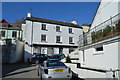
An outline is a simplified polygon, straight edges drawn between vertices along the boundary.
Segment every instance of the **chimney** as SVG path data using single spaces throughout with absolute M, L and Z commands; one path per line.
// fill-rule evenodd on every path
M 27 17 L 31 17 L 31 13 L 27 13 Z
M 75 24 L 76 25 L 77 25 L 77 21 L 72 21 L 71 23 Z

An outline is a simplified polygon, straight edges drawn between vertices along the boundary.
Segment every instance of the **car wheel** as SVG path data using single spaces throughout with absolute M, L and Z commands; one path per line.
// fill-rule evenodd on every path
M 27 61 L 28 64 L 30 64 L 29 58 Z

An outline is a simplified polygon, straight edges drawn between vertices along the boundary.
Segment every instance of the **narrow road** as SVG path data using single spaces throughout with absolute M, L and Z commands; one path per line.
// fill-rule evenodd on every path
M 23 79 L 27 80 L 25 79 L 34 80 L 40 80 L 39 76 L 37 74 L 37 69 L 36 65 L 26 64 L 3 64 L 2 68 L 3 72 L 2 70 L 2 76 L 3 80 L 12 79 L 14 78 L 14 80 L 16 79 L 19 80 L 25 80 Z
M 3 64 L 2 67 L 2 80 L 41 80 L 40 77 L 39 75 L 38 77 L 37 70 L 37 66 L 34 64 Z M 78 79 L 78 77 L 74 76 L 73 76 L 72 80 L 81 80 L 83 79 Z

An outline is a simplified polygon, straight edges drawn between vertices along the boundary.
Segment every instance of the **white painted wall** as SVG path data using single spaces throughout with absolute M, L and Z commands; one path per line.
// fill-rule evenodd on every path
M 85 54 L 85 60 L 84 64 L 81 65 L 84 67 L 86 67 L 100 69 L 105 69 L 110 70 L 110 68 L 113 69 L 118 69 L 118 42 L 114 43 L 108 44 L 107 45 L 103 45 L 103 51 L 99 51 L 97 52 L 96 53 L 95 48 L 91 48 L 84 50 Z M 82 55 L 81 57 L 83 57 Z
M 54 48 L 54 54 L 59 54 L 59 48 Z
M 106 78 L 106 76 L 107 78 L 106 73 L 94 71 L 85 69 L 77 68 L 77 65 L 75 64 L 65 63 L 66 65 L 67 66 L 71 68 L 71 69 L 74 73 L 78 74 L 79 79 L 80 78 L 84 78 L 82 79 L 86 78 L 84 79 L 89 78 L 93 78 L 91 79 L 96 78 Z
M 116 43 L 112 43 L 105 45 L 103 45 L 103 51 L 96 51 L 94 47 L 88 48 L 90 49 L 85 49 L 84 52 L 85 56 L 84 57 L 85 57 L 85 61 L 83 61 L 83 52 L 82 51 L 78 51 L 80 52 L 80 58 L 81 66 L 84 67 L 92 68 L 97 69 L 109 70 L 112 69 L 120 69 L 119 65 L 120 65 L 119 59 L 120 57 L 119 47 L 120 42 L 114 42 Z M 105 0 L 102 0 L 97 12 L 94 18 L 93 22 L 91 26 L 91 30 L 92 29 L 96 26 L 102 23 L 107 20 L 116 15 L 120 12 L 120 6 L 117 1 L 116 3 L 114 0 L 109 0 L 106 2 L 103 1 Z M 109 78 L 113 77 L 112 76 L 112 73 L 106 73 L 106 77 Z M 105 24 L 100 26 L 102 27 L 98 27 L 100 28 L 103 27 L 108 24 L 109 24 L 110 26 L 110 23 Z M 86 72 L 89 72 L 83 75 L 86 75 L 90 72 L 88 71 Z M 119 75 L 120 77 L 120 73 L 119 71 Z M 95 75 L 98 73 L 94 74 Z M 89 77 L 84 77 L 87 78 Z M 120 3 L 120 2 L 119 3 L 120 4 Z
M 49 44 L 54 45 L 73 45 L 73 44 L 69 44 L 69 37 L 73 37 L 74 39 L 74 43 L 75 43 L 74 46 L 77 46 L 78 45 L 77 42 L 79 38 L 79 35 L 82 34 L 82 29 L 78 28 L 72 28 L 74 33 L 75 34 L 71 34 L 68 32 L 69 28 L 68 30 L 69 27 L 68 26 L 64 26 L 53 24 L 46 24 L 47 26 L 47 31 L 43 30 L 41 30 L 41 27 L 42 23 L 38 22 L 34 22 L 33 25 L 34 26 L 33 29 L 33 44 L 47 44 L 51 45 Z M 43 34 L 47 35 L 47 42 L 45 43 L 46 42 L 41 42 L 41 34 Z M 56 36 L 61 36 L 61 40 L 62 44 L 58 43 L 56 43 Z M 60 26 L 61 30 L 61 32 L 56 32 L 56 26 Z
M 33 52 L 31 50 L 33 49 L 29 46 L 25 44 L 24 56 L 24 60 L 27 64 L 27 59 L 33 55 L 31 52 Z
M 27 43 L 31 45 L 31 43 L 32 37 L 31 39 L 32 33 L 32 22 L 30 21 L 26 21 L 26 26 L 25 31 L 26 29 L 25 36 L 25 42 L 29 42 Z
M 15 44 L 17 44 L 16 49 L 16 62 L 23 61 L 24 55 L 24 43 L 18 40 L 17 39 L 17 43 Z
M 105 0 L 102 0 L 97 12 L 95 17 L 94 18 L 93 22 L 91 26 L 91 29 L 103 22 L 109 19 L 110 17 L 111 15 L 111 17 L 117 15 L 118 13 L 118 2 L 113 1 L 115 0 L 110 0 L 106 2 L 103 1 Z M 120 1 L 120 0 L 117 0 L 119 1 Z
M 63 48 L 63 55 L 64 53 L 66 57 L 69 53 L 69 48 Z
M 73 32 L 73 34 L 71 34 L 69 33 L 69 29 L 70 27 L 68 26 L 64 26 L 55 24 L 44 23 L 45 24 L 46 24 L 47 30 L 48 31 L 44 30 L 41 30 L 41 27 L 43 23 L 42 23 L 40 22 L 34 22 L 26 20 L 26 24 L 23 24 L 22 27 L 24 36 L 23 36 L 25 39 L 25 44 L 27 41 L 28 45 L 26 43 L 25 46 L 25 60 L 27 60 L 26 58 L 30 57 L 33 52 L 33 47 L 32 49 L 29 45 L 33 44 L 44 45 L 58 45 L 67 46 L 65 45 L 70 46 L 78 46 L 77 41 L 78 43 L 79 35 L 83 34 L 82 33 L 82 29 L 81 28 L 77 28 L 71 27 L 72 28 Z M 47 42 L 41 42 L 41 35 L 43 34 L 47 36 Z M 69 54 L 69 50 L 68 48 L 64 48 L 63 46 L 63 52 L 66 56 Z M 56 36 L 61 36 L 61 42 L 63 43 L 56 43 Z M 73 40 L 74 44 L 69 44 L 69 37 L 73 37 Z M 54 53 L 58 53 L 57 54 L 59 53 L 59 48 L 55 47 L 54 48 Z M 61 32 L 56 32 L 56 26 L 60 26 Z M 47 54 L 47 47 L 45 50 L 45 54 Z
M 118 65 L 119 63 L 118 68 L 120 69 L 120 42 L 119 40 L 118 47 Z M 119 70 L 118 76 L 119 74 L 119 80 L 120 78 L 120 72 Z
M 23 33 L 22 37 L 24 41 L 25 39 L 26 29 L 26 27 L 27 29 L 26 24 L 22 24 L 22 29 Z

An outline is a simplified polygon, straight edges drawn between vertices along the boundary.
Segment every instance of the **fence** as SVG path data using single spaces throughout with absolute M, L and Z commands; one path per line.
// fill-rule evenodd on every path
M 93 28 L 87 33 L 85 33 L 79 36 L 79 40 L 78 43 L 80 47 L 81 47 L 95 43 L 109 38 L 114 37 L 118 35 L 120 35 L 120 13 L 114 16 L 102 23 L 98 25 Z

